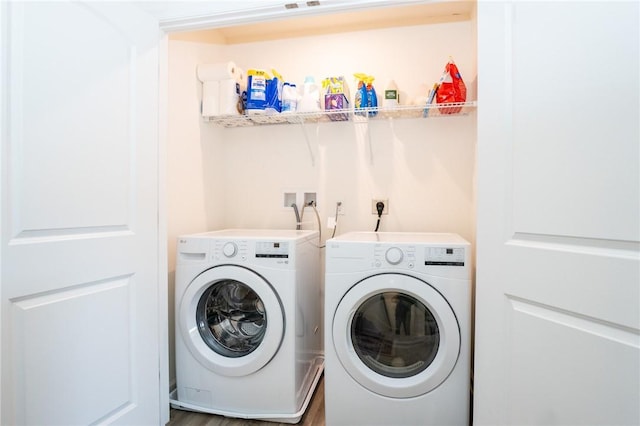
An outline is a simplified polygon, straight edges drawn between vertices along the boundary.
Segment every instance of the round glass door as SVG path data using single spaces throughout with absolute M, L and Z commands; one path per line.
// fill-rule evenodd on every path
M 370 297 L 358 307 L 351 322 L 351 341 L 356 353 L 362 362 L 373 371 L 386 377 L 399 378 L 411 377 L 424 371 L 433 361 L 438 351 L 440 340 L 440 333 L 436 319 L 427 306 L 414 296 L 400 292 L 383 292 Z
M 207 345 L 220 355 L 231 357 L 241 357 L 253 352 L 261 343 L 264 337 L 267 326 L 267 319 L 263 302 L 257 293 L 248 286 L 238 281 L 228 279 L 219 281 L 209 287 L 200 298 L 196 312 L 196 320 L 200 334 Z
M 358 383 L 373 392 L 387 397 L 404 398 L 422 395 L 438 387 L 452 371 L 458 359 L 460 348 L 460 330 L 454 313 L 442 295 L 427 283 L 411 276 L 391 273 L 369 277 L 357 283 L 347 292 L 338 305 L 334 315 L 332 329 L 334 348 L 343 367 Z
M 271 285 L 261 276 L 249 269 L 240 266 L 222 265 L 204 271 L 193 280 L 186 289 L 179 303 L 178 322 L 178 332 L 191 353 L 202 365 L 219 374 L 227 376 L 241 376 L 250 374 L 265 366 L 276 354 L 284 336 L 284 313 L 280 300 Z

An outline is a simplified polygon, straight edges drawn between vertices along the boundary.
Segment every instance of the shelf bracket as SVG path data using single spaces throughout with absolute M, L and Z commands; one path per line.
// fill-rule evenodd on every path
M 366 125 L 366 129 L 368 140 L 370 158 L 369 159 L 370 161 L 370 165 L 373 165 L 373 149 L 370 125 L 369 115 L 367 113 L 366 116 L 366 122 L 365 120 Z
M 310 139 L 304 118 L 303 117 L 299 117 L 299 123 L 302 129 L 310 156 L 311 162 L 312 167 L 315 167 L 315 159 L 311 146 Z
M 362 125 L 367 135 L 368 146 L 369 156 L 369 161 L 370 165 L 373 165 L 373 151 L 372 138 L 370 128 L 370 120 L 369 116 L 366 111 L 363 115 L 357 114 L 352 115 L 352 120 L 354 123 L 354 125 Z

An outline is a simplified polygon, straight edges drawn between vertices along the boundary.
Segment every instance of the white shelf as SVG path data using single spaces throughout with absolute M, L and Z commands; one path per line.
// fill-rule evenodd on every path
M 388 109 L 380 107 L 356 111 L 352 109 L 336 110 L 326 110 L 318 112 L 302 113 L 268 114 L 228 115 L 204 117 L 205 121 L 227 128 L 284 124 L 296 124 L 330 122 L 368 122 L 372 120 L 416 118 L 449 117 L 454 116 L 467 115 L 476 109 L 476 101 L 471 102 L 442 104 L 436 104 L 428 106 L 400 106 Z

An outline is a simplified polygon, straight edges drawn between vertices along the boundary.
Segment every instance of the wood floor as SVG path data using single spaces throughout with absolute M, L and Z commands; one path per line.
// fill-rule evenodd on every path
M 291 424 L 260 421 L 256 420 L 236 419 L 208 414 L 198 413 L 174 409 L 172 408 L 170 412 L 170 420 L 167 426 L 256 426 L 260 425 L 269 426 L 286 426 Z M 312 399 L 303 417 L 297 425 L 310 426 L 325 426 L 324 397 L 324 376 L 322 376 L 317 386 Z

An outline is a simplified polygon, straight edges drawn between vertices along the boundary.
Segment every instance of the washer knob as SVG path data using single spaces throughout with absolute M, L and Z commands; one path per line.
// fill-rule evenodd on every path
M 385 257 L 388 263 L 392 265 L 396 265 L 400 263 L 403 259 L 403 254 L 402 250 L 397 247 L 390 247 L 386 252 Z
M 227 242 L 223 247 L 223 254 L 228 258 L 232 257 L 236 255 L 238 251 L 237 245 L 235 243 L 231 242 Z

